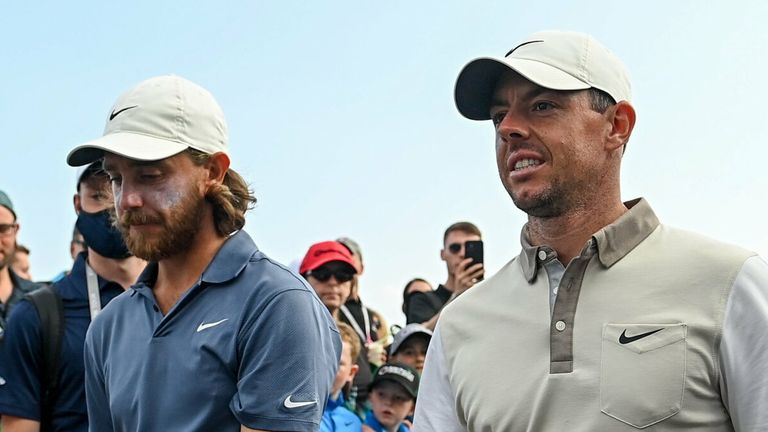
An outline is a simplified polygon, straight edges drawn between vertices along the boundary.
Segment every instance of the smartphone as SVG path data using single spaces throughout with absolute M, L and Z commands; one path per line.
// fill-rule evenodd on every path
M 465 258 L 472 258 L 472 262 L 468 264 L 468 267 L 473 265 L 477 263 L 484 263 L 483 242 L 480 240 L 471 240 L 465 242 Z M 477 281 L 483 280 L 482 275 Z

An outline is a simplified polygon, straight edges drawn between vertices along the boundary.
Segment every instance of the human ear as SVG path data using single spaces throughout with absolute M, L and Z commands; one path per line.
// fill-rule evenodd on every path
M 205 166 L 208 171 L 208 175 L 206 179 L 206 184 L 210 185 L 214 183 L 221 184 L 230 166 L 230 159 L 225 153 L 221 152 L 211 155 L 211 156 L 206 163 Z
M 634 109 L 628 101 L 621 101 L 609 108 L 606 114 L 611 124 L 611 128 L 607 138 L 606 145 L 611 151 L 625 146 L 630 137 L 634 127 L 636 119 L 636 114 Z

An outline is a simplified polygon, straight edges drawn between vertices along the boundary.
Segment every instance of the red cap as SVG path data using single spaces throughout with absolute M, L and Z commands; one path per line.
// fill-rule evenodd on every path
M 311 246 L 302 261 L 298 272 L 302 274 L 315 269 L 331 261 L 340 261 L 348 264 L 355 270 L 354 261 L 348 249 L 341 243 L 334 241 L 324 241 Z

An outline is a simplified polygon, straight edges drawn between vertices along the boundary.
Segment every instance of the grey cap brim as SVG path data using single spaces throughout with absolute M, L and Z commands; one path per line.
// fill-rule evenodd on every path
M 463 68 L 458 77 L 455 88 L 455 102 L 459 111 L 464 117 L 474 120 L 489 120 L 494 90 L 499 79 L 505 71 L 514 71 L 530 81 L 542 87 L 557 90 L 574 90 L 589 89 L 591 85 L 555 67 L 538 61 L 519 58 L 509 58 L 499 59 L 488 57 L 483 57 L 471 61 Z
M 186 150 L 189 146 L 187 144 L 135 133 L 125 132 L 116 132 L 104 136 L 100 138 L 77 146 L 67 155 L 67 163 L 71 166 L 80 166 L 89 164 L 103 158 L 105 153 L 113 153 L 130 159 L 142 161 L 153 161 L 165 159 Z

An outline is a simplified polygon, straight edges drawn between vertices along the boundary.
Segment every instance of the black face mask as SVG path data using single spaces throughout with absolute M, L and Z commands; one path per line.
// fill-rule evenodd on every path
M 122 259 L 131 256 L 131 254 L 127 247 L 119 230 L 111 224 L 108 209 L 97 213 L 89 213 L 81 210 L 76 221 L 76 226 L 82 235 L 88 247 L 92 249 L 97 253 L 107 258 L 116 259 Z

